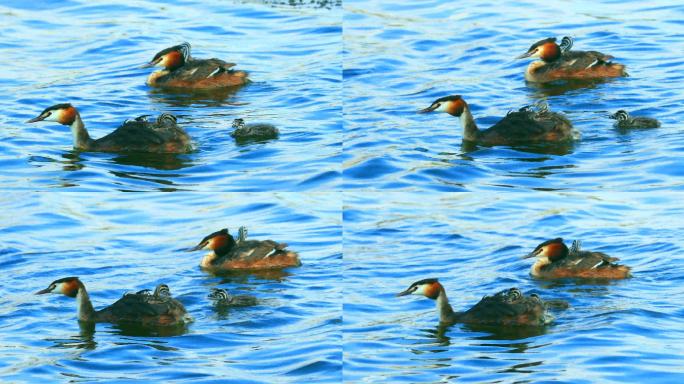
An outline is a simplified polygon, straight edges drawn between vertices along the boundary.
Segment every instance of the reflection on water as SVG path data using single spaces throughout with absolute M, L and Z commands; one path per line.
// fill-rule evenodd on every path
M 621 81 L 619 78 L 607 78 L 605 79 L 567 80 L 548 83 L 542 83 L 526 82 L 526 86 L 532 91 L 530 96 L 535 99 L 545 99 L 551 96 L 558 96 L 568 94 L 574 91 L 584 91 L 597 88 L 603 84 L 607 84 L 612 87 L 613 86 L 618 87 L 622 84 L 611 84 Z
M 96 324 L 91 322 L 84 322 L 78 321 L 79 330 L 79 334 L 66 339 L 47 338 L 44 340 L 54 343 L 53 348 L 58 348 L 67 349 L 71 348 L 78 349 L 93 350 L 97 347 L 97 343 L 94 338 L 95 332 Z
M 161 109 L 165 106 L 178 107 L 220 107 L 232 105 L 236 106 L 247 104 L 232 97 L 238 92 L 250 86 L 246 86 L 222 88 L 207 90 L 194 90 L 190 91 L 182 89 L 169 89 L 149 88 L 147 92 L 150 99 L 153 103 L 161 104 Z

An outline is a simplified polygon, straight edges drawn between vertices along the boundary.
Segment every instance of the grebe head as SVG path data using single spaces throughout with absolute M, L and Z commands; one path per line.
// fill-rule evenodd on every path
M 609 116 L 609 118 L 614 119 L 618 121 L 625 121 L 629 120 L 629 114 L 624 110 L 619 110 L 613 114 Z
M 439 296 L 442 287 L 438 280 L 434 278 L 425 279 L 415 282 L 409 286 L 409 288 L 404 291 L 397 294 L 397 297 L 401 296 L 410 295 L 421 295 L 431 299 L 436 300 Z
M 68 277 L 53 281 L 47 288 L 37 292 L 34 294 L 48 294 L 46 293 L 62 294 L 71 297 L 76 297 L 80 288 L 82 285 L 77 277 Z
M 237 129 L 243 128 L 245 125 L 244 119 L 240 118 L 236 118 L 238 119 L 234 119 L 232 123 L 232 128 Z
M 538 245 L 532 252 L 522 258 L 538 257 L 541 259 L 547 259 L 551 262 L 559 260 L 567 256 L 569 251 L 567 247 L 564 243 L 562 238 L 557 238 L 550 240 L 546 241 Z
M 217 254 L 221 255 L 226 253 L 236 244 L 233 236 L 229 234 L 228 229 L 224 228 L 205 237 L 200 241 L 198 245 L 190 249 L 192 251 L 204 249 L 212 250 Z
M 232 297 L 228 292 L 227 290 L 218 288 L 212 288 L 211 292 L 208 296 L 209 299 L 216 301 L 229 301 Z
M 539 58 L 546 62 L 550 62 L 560 58 L 561 54 L 561 49 L 556 43 L 556 38 L 553 37 L 542 40 L 535 43 L 529 48 L 527 52 L 517 57 L 516 59 L 520 59 L 530 57 L 535 58 Z
M 182 66 L 187 62 L 190 57 L 190 51 L 191 47 L 189 43 L 185 42 L 181 44 L 164 49 L 156 54 L 150 62 L 142 66 L 144 68 L 158 66 L 166 68 L 168 70 L 173 70 Z
M 77 115 L 77 111 L 72 105 L 67 103 L 57 104 L 47 108 L 38 116 L 25 122 L 27 123 L 32 123 L 40 121 L 53 121 L 63 125 L 71 125 L 75 120 Z
M 436 100 L 428 107 L 419 111 L 419 113 L 440 112 L 445 112 L 453 116 L 457 117 L 461 116 L 467 105 L 460 95 L 453 95 L 440 98 Z
M 169 286 L 165 284 L 159 284 L 155 289 L 153 295 L 157 297 L 169 297 L 171 296 Z

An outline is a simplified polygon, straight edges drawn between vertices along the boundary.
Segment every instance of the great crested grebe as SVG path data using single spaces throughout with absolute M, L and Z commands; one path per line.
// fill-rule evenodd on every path
M 573 40 L 568 37 L 564 37 L 561 47 L 556 42 L 556 38 L 552 37 L 535 42 L 526 52 L 516 58 L 520 59 L 529 57 L 542 59 L 531 63 L 524 74 L 527 81 L 543 83 L 563 79 L 595 79 L 627 76 L 624 65 L 610 62 L 615 57 L 595 51 L 571 51 Z
M 485 130 L 479 130 L 470 111 L 469 106 L 460 95 L 454 95 L 437 99 L 427 108 L 420 110 L 419 113 L 438 112 L 445 112 L 455 117 L 459 117 L 463 128 L 463 140 L 486 145 L 505 145 L 530 143 L 570 141 L 578 137 L 578 132 L 574 130 L 570 121 L 561 114 L 549 111 L 545 103 L 538 103 L 539 108 L 535 113 L 530 106 L 524 107 L 515 112 L 510 112 L 493 126 Z
M 557 238 L 541 243 L 530 253 L 522 258 L 538 257 L 531 269 L 532 276 L 542 278 L 585 278 L 608 279 L 622 279 L 630 277 L 630 268 L 626 266 L 617 264 L 618 258 L 611 257 L 602 252 L 582 251 L 580 241 L 574 241 L 570 250 L 565 244 L 562 238 Z
M 223 289 L 216 288 L 212 288 L 211 292 L 208 297 L 210 299 L 218 306 L 229 306 L 233 307 L 246 306 L 253 306 L 257 304 L 257 300 L 256 297 L 248 295 L 231 295 L 227 290 Z
M 616 128 L 655 128 L 660 127 L 660 123 L 657 119 L 646 117 L 633 117 L 629 115 L 627 111 L 622 110 L 618 110 L 617 112 L 609 116 L 612 120 L 613 119 L 617 120 L 615 124 Z
M 260 123 L 256 123 L 246 124 L 243 119 L 239 118 L 233 121 L 232 126 L 235 130 L 229 135 L 239 142 L 246 141 L 255 141 L 277 139 L 279 135 L 278 129 L 274 126 L 270 124 Z
M 208 59 L 193 59 L 190 54 L 191 47 L 189 43 L 186 42 L 163 50 L 157 53 L 151 61 L 142 67 L 159 66 L 165 68 L 151 73 L 146 81 L 149 86 L 157 87 L 203 89 L 211 89 L 244 85 L 249 81 L 247 72 L 230 69 L 236 65 L 216 58 Z
M 141 152 L 164 153 L 185 153 L 192 150 L 192 144 L 189 135 L 176 124 L 176 119 L 172 114 L 163 113 L 153 122 L 147 121 L 144 115 L 132 120 L 126 120 L 121 126 L 111 133 L 99 139 L 91 139 L 77 110 L 70 104 L 58 104 L 47 108 L 38 116 L 26 122 L 31 123 L 42 121 L 51 121 L 70 126 L 73 136 L 73 146 L 76 150 L 102 152 Z
M 68 277 L 53 281 L 46 289 L 36 292 L 36 294 L 44 294 L 48 293 L 61 294 L 77 299 L 78 309 L 78 320 L 84 322 L 133 323 L 145 326 L 171 326 L 183 324 L 191 320 L 182 304 L 178 300 L 171 298 L 167 285 L 159 285 L 152 295 L 144 291 L 137 293 L 128 293 L 111 305 L 95 312 L 85 287 L 78 277 Z
M 486 296 L 470 309 L 464 312 L 454 312 L 449 302 L 444 287 L 435 279 L 425 279 L 413 283 L 404 291 L 396 296 L 415 295 L 421 295 L 436 301 L 440 317 L 440 324 L 464 323 L 490 325 L 529 325 L 538 326 L 546 324 L 553 320 L 553 316 L 547 313 L 546 305 L 536 294 L 524 295 L 517 287 L 501 291 L 492 296 Z
M 227 229 L 222 229 L 203 238 L 198 245 L 190 249 L 192 251 L 204 249 L 212 251 L 203 257 L 200 263 L 201 268 L 214 272 L 245 269 L 270 269 L 300 266 L 301 264 L 297 253 L 286 249 L 287 245 L 270 240 L 246 240 L 246 230 L 243 226 L 240 231 L 239 241 L 236 242 Z

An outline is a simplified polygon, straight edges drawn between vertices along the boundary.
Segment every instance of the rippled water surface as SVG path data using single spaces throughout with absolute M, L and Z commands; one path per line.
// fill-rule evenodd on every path
M 413 193 L 347 193 L 345 201 L 344 294 L 344 375 L 347 382 L 399 382 L 422 383 L 451 382 L 536 382 L 600 383 L 606 382 L 667 383 L 680 382 L 684 374 L 684 330 L 680 324 L 684 311 L 684 244 L 681 239 L 684 224 L 676 218 L 683 214 L 679 196 L 654 197 L 646 194 L 581 195 L 537 194 L 535 203 L 527 193 L 481 196 L 470 194 L 424 194 L 418 199 Z M 526 292 L 537 292 L 542 298 L 566 300 L 570 306 L 567 310 L 554 310 L 555 322 L 544 328 L 523 329 L 514 327 L 482 329 L 458 324 L 440 329 L 434 302 L 417 296 L 394 297 L 415 281 L 432 277 L 439 278 L 456 310 L 464 310 L 488 294 L 515 286 Z M 532 280 L 528 274 L 532 261 L 520 259 L 540 242 L 555 237 L 583 240 L 583 248 L 608 253 L 634 269 L 632 279 L 608 283 L 563 281 L 554 283 Z
M 373 2 L 345 0 L 344 28 L 345 150 L 344 174 L 346 188 L 374 188 L 452 190 L 558 189 L 565 190 L 626 190 L 683 189 L 681 159 L 684 151 L 681 118 L 684 108 L 682 86 L 684 39 L 684 6 L 675 1 L 529 1 L 507 2 L 467 1 Z M 508 112 L 541 99 L 547 100 L 552 110 L 565 113 L 581 133 L 581 139 L 572 145 L 536 148 L 486 147 L 472 148 L 462 147 L 462 130 L 457 119 L 446 114 L 418 115 L 417 110 L 429 106 L 435 98 L 458 93 L 467 100 L 480 127 L 491 126 Z M 552 36 L 560 38 L 565 35 L 575 37 L 574 50 L 603 50 L 627 66 L 630 77 L 578 88 L 570 86 L 538 87 L 524 82 L 524 70 L 530 61 L 513 59 L 538 40 Z M 625 131 L 615 130 L 607 114 L 622 109 L 659 119 L 663 125 L 660 129 Z
M 341 228 L 340 203 L 331 196 L 322 194 L 284 193 L 271 195 L 182 193 L 146 195 L 143 201 L 138 194 L 43 193 L 39 194 L 4 194 L 0 207 L 1 230 L 0 263 L 5 276 L 0 288 L 0 376 L 3 382 L 37 381 L 46 382 L 130 380 L 259 383 L 290 382 L 341 382 L 341 286 Z M 75 300 L 61 295 L 32 295 L 57 278 L 78 275 L 86 286 L 96 309 L 111 304 L 125 292 L 151 288 L 163 282 L 168 284 L 173 295 L 183 303 L 194 320 L 185 330 L 168 335 L 145 334 L 100 323 L 94 330 L 80 329 L 77 321 Z M 185 252 L 206 235 L 223 227 L 236 230 L 239 225 L 246 225 L 253 240 L 269 238 L 288 243 L 290 248 L 299 252 L 303 265 L 280 273 L 244 274 L 216 277 L 202 272 L 198 265 L 203 252 Z M 225 310 L 213 306 L 206 296 L 213 287 L 227 288 L 234 293 L 255 295 L 259 301 L 258 306 Z
M 0 71 L 0 181 L 7 188 L 39 190 L 59 189 L 96 191 L 107 190 L 214 190 L 291 191 L 335 188 L 340 181 L 341 127 L 341 9 L 339 1 L 245 2 L 223 1 L 120 2 L 116 5 L 87 1 L 6 1 L 0 5 L 2 67 Z M 69 101 L 77 107 L 92 137 L 97 138 L 110 132 L 126 119 L 147 114 L 172 113 L 178 116 L 180 125 L 194 138 L 197 152 L 178 156 L 142 156 L 76 152 L 72 149 L 70 128 L 52 123 L 25 124 L 25 120 L 38 115 L 45 107 Z M 254 83 L 235 91 L 186 94 L 154 91 L 144 83 L 151 70 L 138 68 L 160 50 L 183 41 L 191 42 L 196 58 L 217 57 L 237 64 L 237 68 L 248 71 Z M 249 122 L 268 122 L 277 126 L 282 134 L 277 141 L 238 146 L 230 136 L 232 119 L 239 117 Z

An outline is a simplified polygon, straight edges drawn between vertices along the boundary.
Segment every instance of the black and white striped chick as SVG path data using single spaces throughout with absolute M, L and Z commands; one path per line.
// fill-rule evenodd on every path
M 516 58 L 520 59 L 529 57 L 542 59 L 531 63 L 525 73 L 525 80 L 532 82 L 544 83 L 562 79 L 595 79 L 627 76 L 624 65 L 611 62 L 613 56 L 594 51 L 572 51 L 573 39 L 567 36 L 563 38 L 560 47 L 556 42 L 556 37 L 544 39 L 533 44 L 526 52 Z
M 529 106 L 525 106 L 516 112 L 510 112 L 493 126 L 485 130 L 478 129 L 468 105 L 460 95 L 454 95 L 437 99 L 427 108 L 420 110 L 419 113 L 444 112 L 459 118 L 463 129 L 463 140 L 491 146 L 498 145 L 510 145 L 549 142 L 561 142 L 570 141 L 579 137 L 579 133 L 573 129 L 572 123 L 563 115 L 548 110 L 548 106 L 544 103 L 539 105 L 537 113 Z
M 149 294 L 149 290 L 144 290 L 137 293 L 128 293 L 111 305 L 100 310 L 96 311 L 93 307 L 85 287 L 78 277 L 68 277 L 53 281 L 46 289 L 36 292 L 36 294 L 44 294 L 49 293 L 65 295 L 77 299 L 79 321 L 97 323 L 101 322 L 135 324 L 146 326 L 172 326 L 181 325 L 191 320 L 182 303 L 171 297 L 168 288 L 165 284 L 158 286 L 153 295 Z
M 277 139 L 279 135 L 278 129 L 274 125 L 263 123 L 258 123 L 246 124 L 243 119 L 239 118 L 233 121 L 232 126 L 235 130 L 229 135 L 239 142 L 254 141 L 259 141 Z
M 218 272 L 231 270 L 258 269 L 276 269 L 301 265 L 298 254 L 287 249 L 287 244 L 276 242 L 272 240 L 246 240 L 246 228 L 241 230 L 238 243 L 226 229 L 222 229 L 204 237 L 191 251 L 206 249 L 212 252 L 204 256 L 200 263 L 202 268 L 212 272 Z
M 78 111 L 69 103 L 54 105 L 45 109 L 40 115 L 26 122 L 31 123 L 42 121 L 51 121 L 70 126 L 73 137 L 73 146 L 76 150 L 102 152 L 142 152 L 165 153 L 184 153 L 193 150 L 190 137 L 176 122 L 176 117 L 170 114 L 163 113 L 153 122 L 147 121 L 146 116 L 141 116 L 133 120 L 127 120 L 113 132 L 99 139 L 92 139 L 87 131 Z
M 617 120 L 615 124 L 616 128 L 655 128 L 660 127 L 660 123 L 657 119 L 646 117 L 633 117 L 628 114 L 625 110 L 618 110 L 617 112 L 609 116 L 612 120 L 613 119 Z
M 216 58 L 208 59 L 195 59 L 190 56 L 191 47 L 189 43 L 185 42 L 178 45 L 164 49 L 157 53 L 150 62 L 142 67 L 150 67 L 159 66 L 165 68 L 151 73 L 147 80 L 147 84 L 154 87 L 199 89 L 212 89 L 238 86 L 246 84 L 249 80 L 246 72 L 231 69 L 236 65 Z
M 524 295 L 518 288 L 512 288 L 501 291 L 492 296 L 486 296 L 466 312 L 455 312 L 450 305 L 444 288 L 437 279 L 425 279 L 413 283 L 405 291 L 401 292 L 396 296 L 415 295 L 420 295 L 436 301 L 441 324 L 463 323 L 489 325 L 523 325 L 540 326 L 551 322 L 554 318 L 548 312 L 544 302 L 537 294 Z
M 562 238 L 557 238 L 541 243 L 530 253 L 522 258 L 538 257 L 531 269 L 532 276 L 546 279 L 569 278 L 610 279 L 622 279 L 630 277 L 630 268 L 616 263 L 619 259 L 601 252 L 585 251 L 581 250 L 581 242 L 576 240 L 570 249 L 565 245 Z
M 223 289 L 216 288 L 212 288 L 211 292 L 208 297 L 210 299 L 218 306 L 229 306 L 233 307 L 248 306 L 252 306 L 256 305 L 258 301 L 257 301 L 256 297 L 248 295 L 231 295 L 227 290 Z

